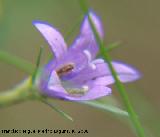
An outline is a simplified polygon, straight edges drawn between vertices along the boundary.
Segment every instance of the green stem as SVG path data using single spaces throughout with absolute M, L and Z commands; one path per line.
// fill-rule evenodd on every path
M 67 119 L 71 121 L 73 121 L 73 118 L 63 111 L 58 108 L 55 104 L 51 103 L 47 100 L 42 98 L 41 101 L 50 107 L 62 116 Z
M 102 56 L 108 63 L 109 69 L 111 70 L 112 76 L 113 76 L 115 80 L 115 84 L 117 88 L 118 89 L 125 106 L 129 114 L 129 116 L 136 130 L 138 136 L 141 137 L 145 137 L 144 130 L 139 120 L 137 115 L 134 110 L 131 103 L 130 104 L 129 98 L 125 89 L 125 88 L 118 78 L 117 75 L 117 74 L 113 67 L 111 61 L 112 63 L 112 60 L 108 52 L 106 52 L 105 47 L 103 42 L 100 38 L 95 26 L 90 16 L 89 17 L 89 22 L 91 26 L 93 31 L 96 38 L 97 43 L 98 43 L 100 48 L 100 52 Z M 86 6 L 86 1 L 84 0 L 79 0 L 80 4 L 84 14 L 87 14 L 89 10 L 87 9 L 89 9 L 87 5 Z
M 32 89 L 31 83 L 31 79 L 29 78 L 27 79 L 18 85 L 13 89 L 0 93 L 0 107 L 3 107 L 19 103 L 20 102 L 22 102 L 30 99 L 34 99 L 36 97 L 34 93 L 36 92 L 31 91 Z
M 109 69 L 111 70 L 112 76 L 113 76 L 115 80 L 115 84 L 117 88 L 118 89 L 121 96 L 123 102 L 129 114 L 131 120 L 136 130 L 139 137 L 145 137 L 144 132 L 144 131 L 143 127 L 142 127 L 140 122 L 137 116 L 137 115 L 134 110 L 131 103 L 130 104 L 129 98 L 127 94 L 124 86 L 120 81 L 117 76 L 117 74 L 113 67 L 111 61 L 112 63 L 112 60 L 108 53 L 108 52 L 105 51 L 105 48 L 103 43 L 100 39 L 97 32 L 96 34 L 95 31 L 96 30 L 94 26 L 94 32 L 95 34 L 100 47 L 100 51 L 103 57 L 108 63 Z M 93 22 L 91 26 L 93 27 L 94 23 L 93 25 Z M 89 19 L 90 21 L 91 23 L 91 19 Z

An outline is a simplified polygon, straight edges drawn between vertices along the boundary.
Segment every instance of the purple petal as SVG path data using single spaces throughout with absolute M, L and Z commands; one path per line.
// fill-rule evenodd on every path
M 101 62 L 97 60 L 93 61 L 93 65 L 94 63 L 96 67 L 96 69 L 94 69 L 91 67 L 90 66 L 78 73 L 80 74 L 76 76 L 76 77 L 71 80 L 72 81 L 76 83 L 84 83 L 86 81 L 93 79 L 97 79 L 97 78 L 105 76 L 106 81 L 108 78 L 108 83 L 110 84 L 114 83 L 114 80 L 112 76 L 109 68 L 107 63 L 101 61 Z M 126 64 L 121 62 L 113 61 L 112 64 L 117 73 L 119 78 L 121 82 L 131 82 L 136 80 L 140 78 L 140 74 L 137 70 L 130 66 Z
M 111 93 L 111 89 L 105 86 L 100 86 L 96 85 L 92 87 L 85 95 L 81 96 L 77 97 L 79 96 L 74 96 L 68 93 L 62 92 L 64 89 L 61 89 L 61 87 L 57 87 L 57 86 L 53 89 L 55 90 L 46 90 L 44 94 L 45 94 L 50 97 L 57 98 L 70 101 L 80 101 L 91 100 L 98 99 L 104 96 L 110 95 Z
M 111 89 L 105 86 L 101 85 L 99 85 L 92 82 L 94 81 L 90 81 L 84 85 L 88 87 L 88 91 L 83 95 L 81 96 L 77 96 L 67 93 L 67 92 L 62 85 L 60 80 L 58 76 L 54 70 L 53 72 L 52 72 L 47 85 L 45 90 L 44 88 L 41 92 L 46 95 L 52 97 L 66 100 L 73 101 L 77 101 L 90 100 L 97 99 L 104 96 L 112 94 L 111 93 Z M 66 88 L 69 89 L 69 88 L 70 87 Z
M 56 67 L 55 69 L 57 70 L 62 67 L 66 65 L 71 64 L 74 66 L 74 69 L 67 75 L 62 78 L 67 79 L 68 79 L 76 75 L 77 74 L 83 69 L 87 66 L 89 60 L 87 55 L 83 52 L 82 51 L 80 52 L 76 51 L 78 50 L 71 49 L 69 50 L 68 50 L 67 54 L 64 55 L 61 59 L 62 60 L 57 61 Z
M 56 72 L 57 71 L 52 71 L 49 77 L 47 78 L 50 80 L 46 81 L 45 82 L 45 86 L 46 84 L 45 88 L 41 89 L 41 92 L 46 95 L 52 97 L 59 97 L 57 98 L 61 97 L 61 96 L 66 94 L 67 93 L 66 91 L 61 84 L 61 82 Z M 42 82 L 41 84 L 43 84 Z
M 102 76 L 104 77 L 99 77 L 94 80 L 92 80 L 93 84 L 95 85 L 104 86 L 108 85 L 113 84 L 114 80 L 115 79 L 108 77 L 110 76 Z
M 91 53 L 92 57 L 92 59 L 94 59 L 99 49 L 91 27 L 88 19 L 88 15 L 87 14 L 84 18 L 84 19 L 81 26 L 81 30 L 79 35 L 76 39 L 72 45 L 71 49 L 72 48 L 75 48 L 81 50 L 87 50 Z M 97 31 L 99 34 L 101 38 L 102 40 L 104 35 L 104 34 L 102 25 L 101 20 L 93 11 L 90 11 L 89 14 L 95 26 Z
M 49 77 L 47 78 L 50 80 L 44 81 L 46 85 L 45 88 L 44 90 L 43 88 L 43 93 L 46 94 L 52 94 L 50 93 L 54 94 L 51 96 L 55 96 L 56 92 L 61 93 L 65 93 L 66 92 L 64 88 L 62 87 L 61 82 L 56 72 L 57 71 L 52 71 Z M 48 92 L 49 91 L 51 92 Z
M 92 23 L 93 21 L 95 28 L 96 26 L 96 31 L 97 31 L 101 39 L 102 38 L 104 37 L 104 33 L 103 29 L 102 22 L 99 16 L 97 16 L 95 12 L 91 10 L 90 9 L 89 15 L 92 20 Z M 89 22 L 88 16 L 86 15 L 82 24 L 81 29 L 81 35 L 92 35 L 93 33 L 92 29 Z
M 58 31 L 53 27 L 49 24 L 45 22 L 39 21 L 33 21 L 33 24 L 40 32 L 49 44 L 51 48 L 54 53 L 56 58 L 59 58 L 64 55 L 65 52 L 66 54 L 67 48 L 67 47 L 63 37 L 60 33 L 59 31 Z
M 120 80 L 120 81 L 125 83 L 127 82 L 131 82 L 139 79 L 141 76 L 140 72 L 135 68 L 132 66 L 124 63 L 120 61 L 113 61 L 113 65 L 117 73 Z
M 63 100 L 76 101 L 81 101 L 88 100 L 92 100 L 100 98 L 104 96 L 110 95 L 111 93 L 111 89 L 105 86 L 97 85 L 95 84 L 91 81 L 90 81 L 84 86 L 88 86 L 89 89 L 88 90 L 84 95 L 78 96 L 74 95 L 67 93 L 69 94 L 63 93 L 59 94 L 58 98 L 65 99 Z

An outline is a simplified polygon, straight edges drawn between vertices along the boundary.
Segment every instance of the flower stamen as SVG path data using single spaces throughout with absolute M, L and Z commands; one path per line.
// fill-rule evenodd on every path
M 85 85 L 83 86 L 81 87 L 83 88 L 71 88 L 67 90 L 70 95 L 77 97 L 83 96 L 89 89 L 89 87 Z

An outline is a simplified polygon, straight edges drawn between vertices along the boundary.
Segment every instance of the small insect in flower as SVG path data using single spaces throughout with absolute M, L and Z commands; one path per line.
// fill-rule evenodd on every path
M 74 65 L 72 64 L 69 64 L 65 65 L 57 70 L 56 72 L 59 77 L 60 77 L 70 72 L 74 69 Z

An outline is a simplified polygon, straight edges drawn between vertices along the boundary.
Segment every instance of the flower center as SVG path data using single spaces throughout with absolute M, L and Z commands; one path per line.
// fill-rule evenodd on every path
M 56 70 L 57 75 L 60 77 L 70 72 L 74 69 L 74 65 L 72 64 L 69 64 L 65 65 L 62 67 Z
M 85 95 L 89 88 L 88 86 L 83 86 L 80 88 L 68 88 L 67 92 L 72 96 L 78 97 L 83 96 Z

